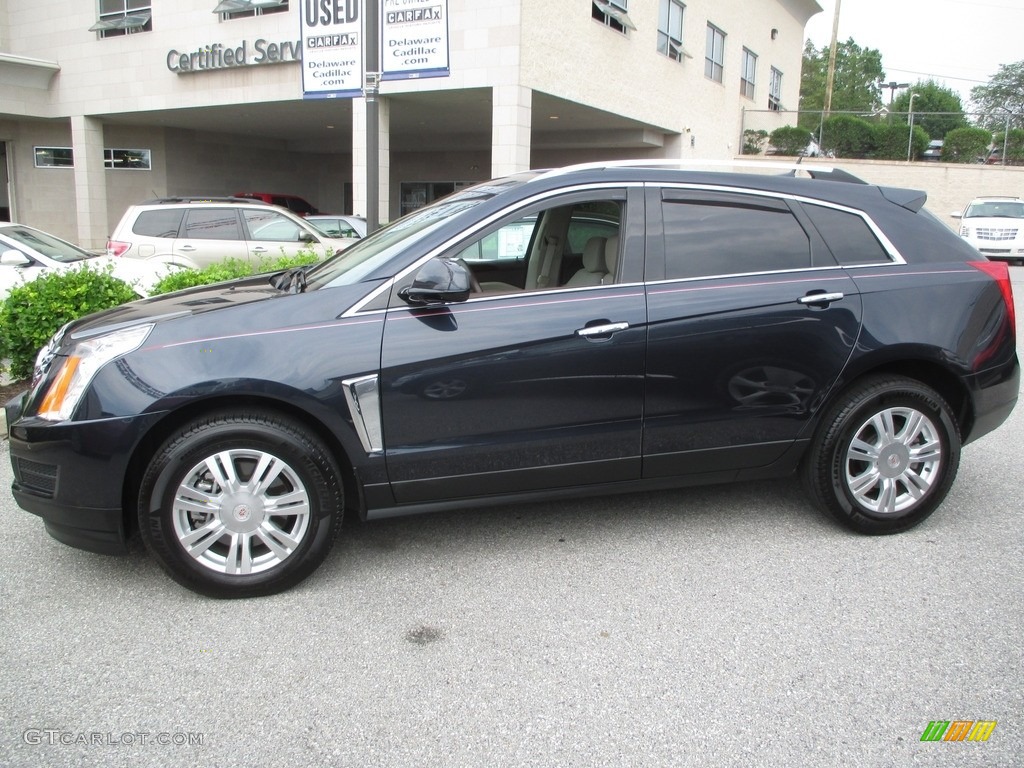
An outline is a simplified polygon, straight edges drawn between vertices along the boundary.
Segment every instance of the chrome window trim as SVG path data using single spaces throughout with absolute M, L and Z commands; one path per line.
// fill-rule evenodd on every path
M 377 299 L 386 291 L 391 291 L 395 283 L 403 279 L 420 268 L 428 261 L 449 250 L 458 244 L 472 238 L 476 234 L 502 218 L 515 214 L 525 208 L 551 198 L 582 192 L 601 190 L 623 190 L 629 188 L 644 188 L 645 182 L 593 182 L 540 192 L 520 201 L 513 206 L 506 207 L 477 222 L 471 227 L 462 231 L 430 251 L 411 265 L 384 282 L 356 303 L 341 316 L 346 317 L 362 313 L 362 308 Z M 527 293 L 547 292 L 559 289 L 541 289 Z M 507 296 L 511 294 L 494 294 L 495 297 Z M 368 314 L 387 310 L 370 310 Z

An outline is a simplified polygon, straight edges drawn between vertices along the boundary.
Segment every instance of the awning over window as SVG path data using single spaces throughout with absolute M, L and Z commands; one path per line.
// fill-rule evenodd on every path
M 150 22 L 152 14 L 149 10 L 144 12 L 133 13 L 113 18 L 101 19 L 88 29 L 91 31 L 104 31 L 116 29 L 139 29 L 146 26 Z
M 214 13 L 232 13 L 249 11 L 267 8 L 279 7 L 287 4 L 287 0 L 221 0 L 213 10 Z

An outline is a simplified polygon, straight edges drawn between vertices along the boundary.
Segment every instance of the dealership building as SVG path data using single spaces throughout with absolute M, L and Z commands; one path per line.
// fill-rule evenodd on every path
M 740 153 L 744 127 L 770 129 L 796 122 L 804 25 L 821 7 L 813 0 L 379 0 L 368 15 L 365 0 L 3 0 L 0 14 L 0 217 L 32 225 L 92 248 L 100 248 L 128 205 L 155 197 L 266 192 L 300 195 L 324 211 L 362 214 L 367 210 L 369 154 L 377 154 L 379 217 L 387 221 L 467 184 L 531 168 L 610 159 L 729 159 Z M 376 40 L 380 56 L 366 68 L 366 39 Z M 378 29 L 367 37 L 366 15 Z

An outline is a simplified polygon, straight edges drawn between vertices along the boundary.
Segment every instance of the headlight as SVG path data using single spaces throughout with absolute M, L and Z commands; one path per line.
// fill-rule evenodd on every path
M 99 370 L 107 363 L 138 348 L 145 340 L 152 329 L 153 324 L 145 324 L 82 340 L 73 345 L 67 358 L 60 358 L 60 368 L 51 381 L 36 416 L 47 420 L 62 421 L 70 418 L 85 391 Z

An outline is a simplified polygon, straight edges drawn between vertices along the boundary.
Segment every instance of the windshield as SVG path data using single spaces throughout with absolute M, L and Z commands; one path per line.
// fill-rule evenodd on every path
M 1024 218 L 1024 201 L 991 201 L 977 202 L 970 205 L 964 218 L 988 217 Z
M 53 260 L 65 263 L 77 262 L 92 257 L 90 253 L 46 233 L 23 226 L 15 225 L 0 228 L 0 234 L 17 244 L 28 248 Z
M 449 197 L 439 202 L 411 213 L 369 236 L 331 259 L 310 269 L 307 275 L 307 289 L 339 285 L 349 285 L 360 281 L 388 262 L 394 256 L 439 227 L 449 219 L 477 205 L 486 198 L 480 197 L 471 198 Z

